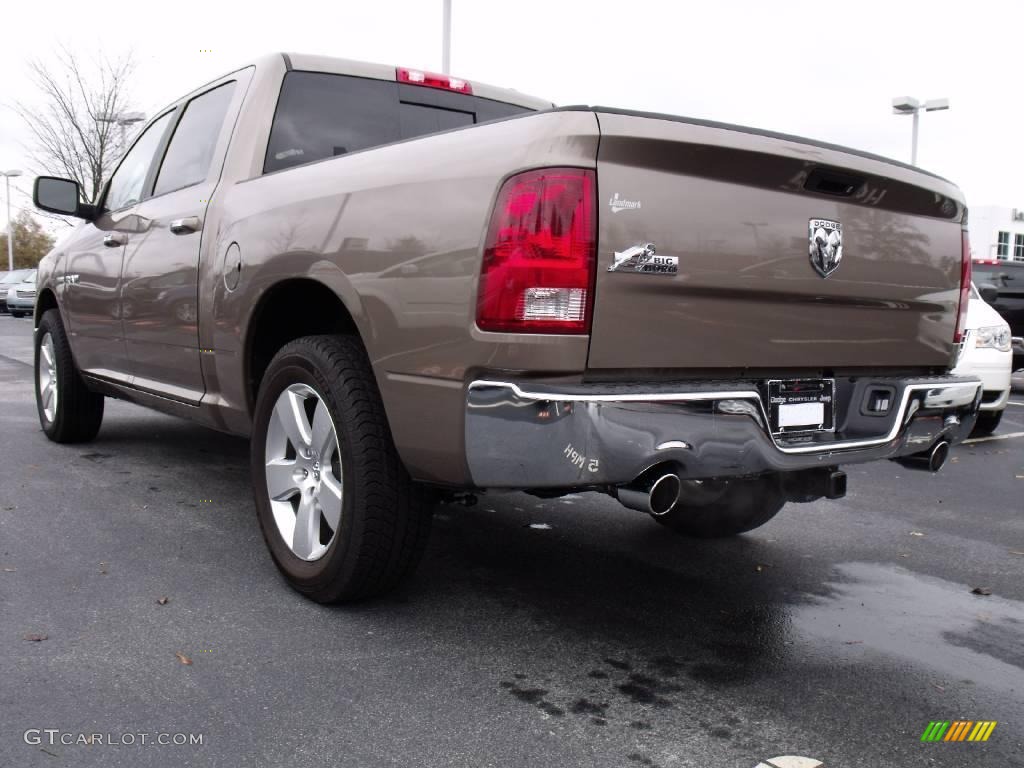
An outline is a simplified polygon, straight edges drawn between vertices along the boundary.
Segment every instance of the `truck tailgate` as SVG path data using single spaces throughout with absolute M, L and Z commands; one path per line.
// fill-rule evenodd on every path
M 963 202 L 958 188 L 942 179 L 883 159 L 783 136 L 666 117 L 598 110 L 601 135 L 598 157 L 598 268 L 588 369 L 815 369 L 945 367 L 950 363 L 959 296 Z

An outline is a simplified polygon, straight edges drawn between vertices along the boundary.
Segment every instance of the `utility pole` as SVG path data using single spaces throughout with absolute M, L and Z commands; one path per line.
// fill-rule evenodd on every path
M 442 43 L 442 74 L 450 74 L 451 25 L 451 4 L 452 0 L 443 0 L 443 20 Z

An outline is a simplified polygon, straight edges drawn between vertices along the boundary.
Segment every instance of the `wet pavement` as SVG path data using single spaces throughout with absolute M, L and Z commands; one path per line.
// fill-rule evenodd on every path
M 101 436 L 88 446 L 54 446 L 40 435 L 31 398 L 30 321 L 0 316 L 0 654 L 0 766 L 280 765 L 371 766 L 753 766 L 779 755 L 802 755 L 837 766 L 1024 766 L 1024 436 L 960 446 L 937 477 L 885 463 L 849 468 L 850 495 L 843 500 L 790 506 L 764 528 L 731 541 L 695 542 L 675 537 L 642 515 L 594 493 L 543 501 L 521 494 L 484 495 L 477 506 L 439 505 L 428 551 L 416 579 L 391 598 L 354 607 L 323 607 L 303 601 L 283 584 L 264 549 L 250 500 L 246 443 L 122 403 L 110 402 Z M 49 728 L 72 734 L 202 733 L 202 745 L 25 744 L 25 730 Z M 920 735 L 932 720 L 997 720 L 987 743 L 920 743 Z M 1024 433 L 1024 405 L 1011 405 L 997 436 Z

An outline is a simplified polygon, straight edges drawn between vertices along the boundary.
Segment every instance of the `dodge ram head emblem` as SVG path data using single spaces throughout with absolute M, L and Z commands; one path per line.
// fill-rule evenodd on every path
M 608 269 L 609 272 L 629 272 L 651 274 L 676 275 L 678 270 L 678 257 L 672 256 L 657 256 L 654 244 L 647 243 L 628 248 L 622 252 L 615 252 L 613 263 Z
M 837 269 L 842 258 L 842 228 L 840 222 L 823 219 L 809 219 L 809 253 L 811 264 L 822 277 L 826 278 Z

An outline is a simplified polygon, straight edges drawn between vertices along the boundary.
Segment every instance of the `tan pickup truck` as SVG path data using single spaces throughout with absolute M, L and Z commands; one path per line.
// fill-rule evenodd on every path
M 413 570 L 428 535 L 432 494 L 520 488 L 546 497 L 583 489 L 608 493 L 677 532 L 703 537 L 739 534 L 769 521 L 786 502 L 840 497 L 846 490 L 842 464 L 892 458 L 933 472 L 974 425 L 980 393 L 978 381 L 950 376 L 970 279 L 964 200 L 955 185 L 914 168 L 858 151 L 737 126 L 599 107 L 566 107 L 445 75 L 313 56 L 273 55 L 207 84 L 164 109 L 141 131 L 95 205 L 82 204 L 76 183 L 44 176 L 35 181 L 36 205 L 85 220 L 45 258 L 39 270 L 35 344 L 38 411 L 44 434 L 58 442 L 90 440 L 100 429 L 105 397 L 122 398 L 251 439 L 252 478 L 258 517 L 273 559 L 296 590 L 323 602 L 379 595 Z

